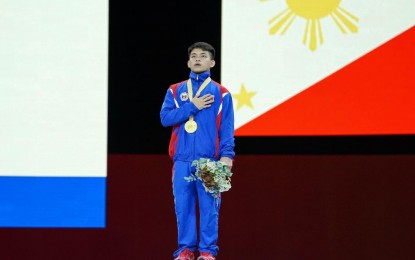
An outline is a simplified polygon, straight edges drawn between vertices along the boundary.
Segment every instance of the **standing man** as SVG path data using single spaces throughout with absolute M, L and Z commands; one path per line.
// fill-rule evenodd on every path
M 212 160 L 225 162 L 231 169 L 234 156 L 234 113 L 231 93 L 223 86 L 210 78 L 210 69 L 215 66 L 215 49 L 209 44 L 205 42 L 197 42 L 188 47 L 188 60 L 187 65 L 190 70 L 190 79 L 171 85 L 168 89 L 160 113 L 161 124 L 165 127 L 173 127 L 169 147 L 169 154 L 173 161 L 173 170 L 172 175 L 173 191 L 178 232 L 178 248 L 173 254 L 176 260 L 194 260 L 195 250 L 199 251 L 200 255 L 196 260 L 215 260 L 219 249 L 217 245 L 219 212 L 221 197 L 216 199 L 205 190 L 200 180 L 189 182 L 184 179 L 192 174 L 192 161 L 202 158 L 208 158 Z M 200 224 L 197 228 L 197 205 L 199 210 Z

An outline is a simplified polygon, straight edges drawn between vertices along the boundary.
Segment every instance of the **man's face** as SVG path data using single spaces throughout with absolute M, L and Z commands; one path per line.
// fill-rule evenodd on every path
M 210 58 L 209 52 L 196 48 L 197 49 L 193 49 L 190 55 L 188 62 L 188 66 L 191 70 L 192 71 L 196 73 L 200 73 L 209 70 L 215 65 L 215 61 Z

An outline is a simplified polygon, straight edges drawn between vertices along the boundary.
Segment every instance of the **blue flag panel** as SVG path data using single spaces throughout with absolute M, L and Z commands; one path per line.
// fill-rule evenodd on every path
M 101 228 L 105 227 L 106 177 L 0 177 L 0 227 L 14 227 L 77 228 Z

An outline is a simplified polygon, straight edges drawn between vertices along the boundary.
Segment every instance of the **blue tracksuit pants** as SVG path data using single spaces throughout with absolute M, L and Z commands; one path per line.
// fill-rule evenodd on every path
M 178 232 L 178 248 L 173 255 L 175 258 L 183 249 L 187 248 L 192 251 L 198 250 L 200 252 L 208 252 L 216 256 L 219 249 L 217 245 L 218 233 L 218 227 L 219 211 L 221 199 L 214 198 L 210 193 L 206 192 L 200 180 L 188 182 L 183 178 L 191 175 L 191 162 L 175 161 L 173 168 L 173 191 Z M 199 208 L 200 223 L 199 230 L 199 241 L 198 243 L 197 212 L 197 205 Z

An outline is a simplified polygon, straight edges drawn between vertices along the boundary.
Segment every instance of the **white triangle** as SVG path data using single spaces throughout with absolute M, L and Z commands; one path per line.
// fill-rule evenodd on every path
M 357 23 L 349 19 L 358 26 L 358 33 L 342 33 L 332 18 L 328 16 L 319 19 L 324 39 L 323 44 L 317 46 L 316 50 L 312 51 L 302 43 L 306 22 L 305 18 L 297 16 L 287 30 L 284 35 L 269 35 L 270 26 L 268 22 L 272 18 L 286 9 L 294 11 L 287 3 L 293 1 L 279 1 L 223 0 L 222 5 L 221 81 L 233 94 L 238 94 L 243 83 L 248 92 L 257 92 L 252 99 L 253 109 L 247 106 L 242 107 L 235 111 L 235 124 L 236 128 L 241 126 L 309 87 L 415 25 L 415 4 L 413 0 L 398 0 L 381 3 L 377 0 L 353 1 L 325 0 L 319 2 L 336 4 L 360 20 Z M 233 100 L 236 108 L 237 100 Z M 311 0 L 302 0 L 306 3 Z M 301 4 L 301 0 L 295 2 Z

